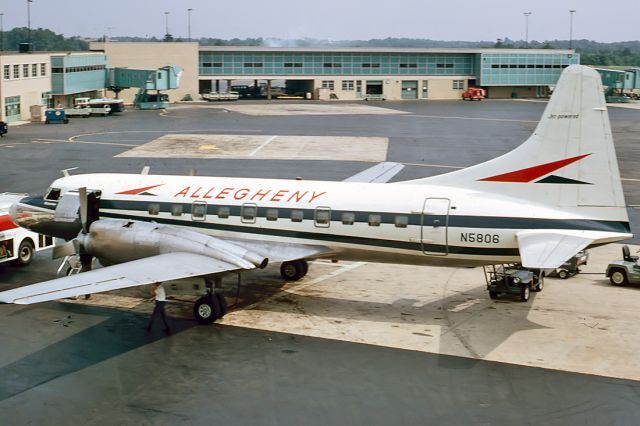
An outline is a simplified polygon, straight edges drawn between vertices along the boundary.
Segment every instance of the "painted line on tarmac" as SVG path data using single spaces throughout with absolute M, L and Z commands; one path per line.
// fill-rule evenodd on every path
M 528 123 L 538 123 L 538 121 L 527 120 L 509 119 L 488 118 L 472 117 L 448 116 L 428 115 L 412 114 L 408 116 L 416 117 L 438 119 L 447 119 L 468 120 L 491 121 L 513 122 Z
M 218 132 L 222 131 L 231 132 L 242 132 L 259 133 L 263 130 L 241 129 L 210 128 L 208 129 L 193 129 L 171 130 L 130 130 L 124 131 L 102 132 L 75 135 L 68 138 L 68 142 L 75 142 L 79 138 L 88 136 L 107 135 L 119 134 L 132 133 L 170 133 L 187 134 L 190 132 Z
M 269 138 L 259 146 L 250 153 L 249 156 L 253 156 L 257 153 L 274 140 L 278 137 L 278 135 L 274 135 Z

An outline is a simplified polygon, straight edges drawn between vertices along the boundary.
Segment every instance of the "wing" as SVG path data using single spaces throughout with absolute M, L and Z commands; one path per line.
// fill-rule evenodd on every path
M 516 235 L 519 248 L 522 266 L 529 268 L 554 269 L 561 265 L 581 250 L 589 246 L 607 243 L 632 238 L 631 234 L 618 233 L 599 231 L 546 230 L 519 231 Z
M 188 253 L 168 253 L 136 260 L 83 273 L 0 292 L 0 303 L 29 304 L 82 295 L 102 292 L 158 282 L 183 278 L 237 270 L 237 266 L 206 256 Z
M 386 183 L 405 167 L 403 164 L 391 162 L 384 162 L 378 164 L 363 171 L 344 180 L 344 182 L 357 182 L 380 183 Z

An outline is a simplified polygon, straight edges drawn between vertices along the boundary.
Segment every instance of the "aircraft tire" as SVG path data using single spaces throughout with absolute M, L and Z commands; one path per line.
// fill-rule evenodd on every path
M 220 317 L 221 308 L 217 297 L 212 297 L 209 295 L 200 297 L 195 303 L 194 306 L 194 317 L 199 323 L 203 325 L 207 325 L 211 324 Z
M 530 294 L 530 289 L 528 285 L 523 285 L 520 289 L 520 301 L 522 302 L 526 302 L 529 300 Z
M 292 261 L 288 262 L 282 262 L 280 269 L 280 273 L 282 278 L 287 281 L 297 281 L 301 279 L 304 275 L 304 261 Z
M 309 265 L 307 261 L 306 260 L 302 260 L 298 262 L 302 263 L 301 264 L 303 269 L 303 273 L 301 278 L 307 275 L 309 269 Z
M 615 286 L 623 286 L 628 284 L 628 279 L 625 271 L 621 269 L 615 269 L 611 271 L 610 280 L 611 284 Z
M 24 239 L 20 244 L 18 250 L 18 256 L 15 260 L 11 261 L 14 266 L 20 266 L 20 267 L 29 265 L 33 259 L 34 251 L 34 246 L 30 239 Z

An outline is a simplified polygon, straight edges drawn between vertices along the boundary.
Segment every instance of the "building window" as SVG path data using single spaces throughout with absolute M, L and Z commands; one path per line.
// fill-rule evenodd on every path
M 338 63 L 325 63 L 323 64 L 324 68 L 341 68 L 342 66 L 342 64 Z
M 464 89 L 464 80 L 453 80 L 453 89 L 456 90 Z
M 362 66 L 362 68 L 380 68 L 380 64 L 378 63 L 363 63 Z
M 332 80 L 325 80 L 323 81 L 322 82 L 322 88 L 327 89 L 334 90 L 334 81 Z
M 20 78 L 19 71 L 19 65 L 13 65 L 13 78 Z
M 303 67 L 303 63 L 295 62 L 286 62 L 288 63 L 284 63 L 284 67 L 287 68 L 301 68 Z
M 353 91 L 354 89 L 354 81 L 352 80 L 346 80 L 342 81 L 342 90 L 347 91 Z
M 42 76 L 46 76 L 46 65 L 45 63 L 41 63 L 40 66 L 40 75 Z
M 454 64 L 450 63 L 438 63 L 437 65 L 436 63 L 436 68 L 453 68 L 454 66 Z
M 247 68 L 262 68 L 263 66 L 263 64 L 261 63 L 256 63 L 246 62 L 245 64 L 244 62 L 244 67 Z
M 417 64 L 413 63 L 402 63 L 398 65 L 400 66 L 398 67 L 403 68 L 417 68 Z
M 35 77 L 38 75 L 37 68 L 37 64 L 32 64 L 31 67 L 31 74 L 34 78 Z
M 28 78 L 29 76 L 29 64 L 23 64 L 23 77 Z
M 52 68 L 51 70 L 53 74 L 60 74 L 64 73 L 64 68 L 60 67 L 55 67 L 57 68 Z
M 4 79 L 10 79 L 10 66 L 8 65 L 4 65 Z

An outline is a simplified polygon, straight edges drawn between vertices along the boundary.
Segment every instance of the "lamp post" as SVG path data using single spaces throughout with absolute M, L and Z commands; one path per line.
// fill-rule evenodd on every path
M 187 10 L 188 14 L 188 41 L 191 42 L 191 13 L 193 10 L 192 8 L 188 8 Z
M 576 11 L 577 10 L 569 10 L 570 14 L 570 33 L 569 44 L 569 48 L 572 49 L 572 42 L 573 24 L 573 16 Z
M 530 47 L 529 46 L 529 26 L 528 21 L 529 23 L 529 16 L 533 13 L 531 12 L 524 12 L 525 20 L 525 32 L 526 44 L 526 48 Z
M 165 34 L 165 38 L 168 39 L 169 33 L 169 12 L 167 11 L 168 12 L 164 12 L 165 16 L 165 27 L 166 31 Z
M 28 42 L 31 43 L 31 33 L 30 14 L 30 4 L 34 1 L 32 0 L 27 0 L 27 8 L 28 26 Z
M 3 23 L 3 19 L 4 13 L 0 13 L 0 51 L 4 51 L 4 36 Z

